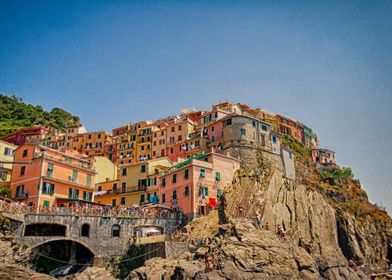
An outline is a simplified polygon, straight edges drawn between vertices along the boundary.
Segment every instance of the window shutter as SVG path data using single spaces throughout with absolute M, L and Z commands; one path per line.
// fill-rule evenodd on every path
M 71 200 L 72 196 L 72 188 L 69 188 L 68 198 L 70 198 Z
M 53 195 L 54 194 L 55 184 L 51 184 L 50 194 Z
M 79 199 L 79 190 L 77 190 L 79 189 L 75 190 L 76 195 L 75 196 L 76 199 Z
M 205 196 L 208 196 L 208 187 L 203 188 L 205 189 Z
M 83 191 L 83 200 L 86 200 L 86 191 Z

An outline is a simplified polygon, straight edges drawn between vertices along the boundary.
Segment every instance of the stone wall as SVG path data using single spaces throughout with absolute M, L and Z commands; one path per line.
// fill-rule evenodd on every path
M 25 224 L 19 227 L 17 231 L 17 238 L 19 242 L 27 244 L 33 248 L 49 241 L 64 240 L 72 240 L 80 243 L 89 249 L 97 257 L 106 257 L 123 255 L 131 245 L 135 227 L 146 226 L 158 226 L 162 228 L 164 233 L 170 233 L 175 227 L 177 221 L 171 220 L 145 219 L 105 218 L 103 217 L 88 217 L 41 215 L 26 215 L 25 220 Z M 56 236 L 24 236 L 24 229 L 26 225 L 35 223 L 50 224 L 59 224 L 67 226 L 66 237 Z M 89 224 L 90 228 L 88 237 L 81 236 L 81 229 L 83 224 Z M 120 226 L 120 237 L 112 237 L 112 229 L 114 225 Z

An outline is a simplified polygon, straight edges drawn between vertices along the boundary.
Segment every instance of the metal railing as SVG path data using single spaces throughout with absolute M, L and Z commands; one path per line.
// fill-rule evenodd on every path
M 105 208 L 100 206 L 84 207 L 80 206 L 70 207 L 39 207 L 38 212 L 36 206 L 29 206 L 22 203 L 12 202 L 11 203 L 0 199 L 0 213 L 21 214 L 55 215 L 64 216 L 84 216 L 107 217 L 129 218 L 134 219 L 151 219 L 174 220 L 176 219 L 176 214 L 166 210 L 149 209 L 145 208 L 134 210 L 136 209 L 122 208 Z

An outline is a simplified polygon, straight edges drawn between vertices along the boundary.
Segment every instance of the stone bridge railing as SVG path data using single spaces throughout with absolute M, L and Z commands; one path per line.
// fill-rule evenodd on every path
M 123 208 L 106 208 L 98 206 L 90 207 L 83 207 L 77 206 L 68 208 L 62 207 L 41 207 L 37 208 L 33 206 L 28 206 L 21 203 L 16 203 L 0 200 L 0 213 L 23 214 L 37 214 L 50 215 L 73 216 L 108 217 L 113 217 L 137 219 L 157 219 L 164 220 L 168 219 L 171 220 L 176 219 L 176 214 L 171 212 L 168 210 L 145 208 L 138 210 L 130 209 L 122 207 Z

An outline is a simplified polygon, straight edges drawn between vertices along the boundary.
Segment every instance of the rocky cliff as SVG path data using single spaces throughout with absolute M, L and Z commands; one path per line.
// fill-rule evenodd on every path
M 368 279 L 369 275 L 376 271 L 386 271 L 388 266 L 392 261 L 392 222 L 386 212 L 369 202 L 358 181 L 348 177 L 321 174 L 305 154 L 294 150 L 296 179 L 287 178 L 283 162 L 280 156 L 260 150 L 256 151 L 249 150 L 247 154 L 241 151 L 241 158 L 245 163 L 243 168 L 237 172 L 233 184 L 225 190 L 225 206 L 218 223 L 217 214 L 201 219 L 197 219 L 187 227 L 191 234 L 191 239 L 199 239 L 207 236 L 214 237 L 214 242 L 206 247 L 215 248 L 219 265 L 217 270 L 204 275 L 204 265 L 200 253 L 190 254 L 179 260 L 156 260 L 147 262 L 146 266 L 132 272 L 129 279 L 152 279 L 163 271 L 176 279 L 275 279 Z M 255 228 L 254 221 L 257 212 L 261 213 L 264 229 Z M 287 240 L 283 241 L 278 238 L 276 232 L 278 224 L 284 228 Z M 306 244 L 307 250 L 298 245 L 300 239 Z M 244 210 L 242 215 L 239 210 L 239 204 Z M 349 261 L 357 266 L 349 265 Z

